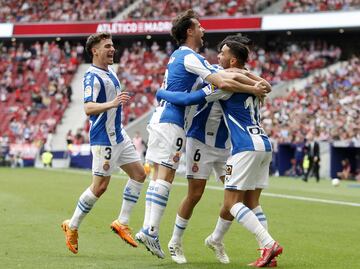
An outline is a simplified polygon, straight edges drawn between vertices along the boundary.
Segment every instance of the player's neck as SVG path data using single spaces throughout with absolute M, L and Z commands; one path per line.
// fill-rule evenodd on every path
M 194 41 L 188 39 L 183 45 L 188 47 L 195 51 L 196 53 L 199 49 L 195 43 L 196 42 L 192 42 Z
M 244 66 L 243 66 L 239 64 L 231 64 L 230 62 L 230 68 L 233 68 L 244 69 Z
M 101 61 L 98 61 L 95 59 L 94 58 L 92 63 L 95 67 L 108 71 L 108 65 L 100 62 Z

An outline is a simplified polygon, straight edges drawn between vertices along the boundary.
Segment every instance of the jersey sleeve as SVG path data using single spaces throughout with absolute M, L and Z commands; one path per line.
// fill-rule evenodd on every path
M 191 73 L 199 75 L 201 78 L 205 80 L 205 78 L 211 74 L 215 73 L 218 71 L 204 58 L 196 55 L 192 53 L 187 55 L 184 58 L 184 65 L 186 70 Z
M 212 90 L 211 93 L 206 95 L 205 100 L 208 102 L 213 102 L 219 100 L 225 100 L 229 99 L 232 95 L 234 93 L 225 91 L 218 89 L 214 89 L 216 90 Z M 206 87 L 208 88 L 214 86 L 210 85 Z M 203 88 L 203 90 L 205 89 L 207 88 Z
M 100 82 L 96 75 L 92 73 L 85 74 L 83 86 L 84 88 L 84 103 L 89 102 L 96 102 L 96 100 L 101 88 Z
M 206 102 L 205 98 L 206 96 L 206 92 L 202 90 L 196 91 L 190 93 L 184 92 L 175 92 L 159 89 L 156 95 L 158 99 L 162 99 L 166 101 L 176 105 L 187 106 L 191 105 L 200 104 Z

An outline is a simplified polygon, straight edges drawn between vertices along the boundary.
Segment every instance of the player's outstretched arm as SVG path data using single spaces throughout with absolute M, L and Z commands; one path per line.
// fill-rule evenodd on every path
M 157 99 L 162 99 L 173 104 L 183 106 L 187 106 L 199 104 L 206 102 L 206 96 L 211 93 L 211 89 L 209 90 L 210 85 L 206 87 L 197 91 L 191 92 L 192 93 L 182 92 L 173 92 L 160 89 L 158 90 L 156 95 Z
M 92 115 L 97 115 L 106 111 L 113 108 L 117 108 L 117 107 L 126 103 L 130 98 L 130 97 L 127 92 L 122 92 L 119 94 L 111 101 L 103 103 L 90 102 L 86 102 L 84 106 L 85 112 L 87 116 Z

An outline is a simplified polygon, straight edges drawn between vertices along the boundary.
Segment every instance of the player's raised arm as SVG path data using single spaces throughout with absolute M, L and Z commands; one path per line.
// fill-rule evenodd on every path
M 106 111 L 112 108 L 116 108 L 121 105 L 125 104 L 130 98 L 130 97 L 127 92 L 122 92 L 119 94 L 111 101 L 103 103 L 98 103 L 90 101 L 85 103 L 84 107 L 86 115 L 97 115 Z

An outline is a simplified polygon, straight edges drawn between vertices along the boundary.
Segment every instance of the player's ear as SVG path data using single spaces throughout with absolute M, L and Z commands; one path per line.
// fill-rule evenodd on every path
M 96 47 L 92 47 L 91 49 L 93 56 L 97 55 L 97 48 Z
M 193 33 L 193 29 L 191 27 L 187 29 L 187 36 L 191 36 Z

